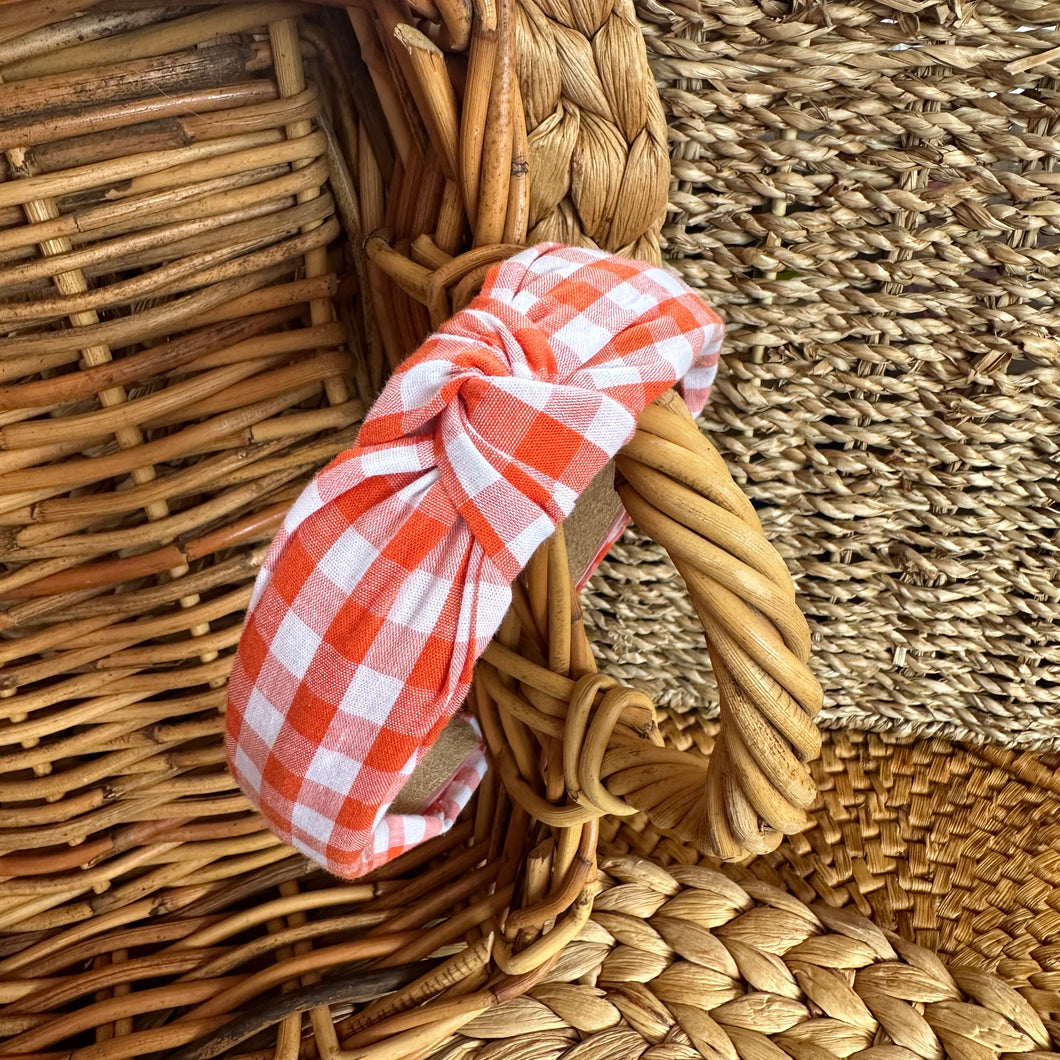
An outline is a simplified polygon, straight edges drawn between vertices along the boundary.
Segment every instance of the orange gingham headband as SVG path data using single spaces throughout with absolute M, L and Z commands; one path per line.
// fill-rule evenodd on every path
M 321 470 L 290 510 L 257 578 L 230 685 L 226 735 L 229 763 L 237 780 L 280 836 L 337 875 L 355 878 L 451 826 L 486 770 L 481 746 L 416 815 L 388 812 L 399 791 L 467 696 L 474 666 L 510 607 L 512 581 L 572 508 L 579 494 L 633 434 L 639 413 L 678 381 L 693 412 L 703 409 L 716 369 L 723 327 L 717 318 L 678 277 L 661 268 L 591 250 L 547 244 L 530 248 L 490 271 L 481 294 L 426 341 L 391 378 L 362 426 L 357 443 Z

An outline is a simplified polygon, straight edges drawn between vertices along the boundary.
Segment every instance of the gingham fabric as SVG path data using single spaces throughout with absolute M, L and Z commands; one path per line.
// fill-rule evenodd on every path
M 481 747 L 417 816 L 388 812 L 394 797 L 467 695 L 473 668 L 509 608 L 512 581 L 572 508 L 580 491 L 631 436 L 640 410 L 679 380 L 690 408 L 702 409 L 715 371 L 723 326 L 681 279 L 663 269 L 589 250 L 541 244 L 491 270 L 481 295 L 430 338 L 392 377 L 362 426 L 357 443 L 320 472 L 293 506 L 269 551 L 253 593 L 229 690 L 227 747 L 231 771 L 280 836 L 339 876 L 355 878 L 452 825 L 485 770 Z

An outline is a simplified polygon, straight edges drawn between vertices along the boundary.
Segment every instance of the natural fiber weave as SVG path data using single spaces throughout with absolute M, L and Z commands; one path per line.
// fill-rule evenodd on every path
M 1054 1052 L 1049 1029 L 1022 994 L 980 970 L 942 963 L 935 955 L 856 916 L 818 906 L 811 909 L 752 877 L 737 882 L 703 867 L 678 865 L 665 870 L 647 861 L 618 856 L 604 862 L 616 885 L 600 896 L 590 929 L 564 954 L 566 976 L 581 975 L 578 983 L 547 983 L 475 1020 L 436 1059 L 473 1056 L 480 1060 L 579 1060 L 586 1057 L 669 1058 L 676 1060 L 723 1057 L 815 1058 L 838 1057 L 986 1057 Z
M 1055 776 L 1060 759 L 987 746 L 970 749 L 938 738 L 912 741 L 863 733 L 829 734 L 812 772 L 819 791 L 808 829 L 769 854 L 725 871 L 742 880 L 744 870 L 806 901 L 851 909 L 960 965 L 985 969 L 1042 993 L 1033 995 L 1039 1011 L 1060 1013 L 1060 981 L 1054 977 L 1060 960 L 1060 784 Z M 698 863 L 701 859 L 687 846 L 669 841 L 642 819 L 628 819 L 605 827 L 605 849 L 649 857 L 660 865 Z M 710 752 L 715 726 L 689 715 L 671 718 L 662 726 L 669 743 Z
M 911 744 L 862 735 L 829 737 L 814 774 L 822 792 L 808 833 L 743 866 L 714 866 L 635 818 L 604 823 L 602 885 L 591 918 L 527 998 L 490 997 L 473 975 L 450 997 L 458 1014 L 462 997 L 486 1010 L 435 1055 L 512 1060 L 608 1058 L 670 1060 L 844 1056 L 897 1041 L 913 1053 L 864 1054 L 864 1060 L 954 1057 L 981 1060 L 1030 1047 L 1024 1034 L 1036 1024 L 1024 1004 L 1044 1020 L 1054 1049 L 1060 1012 L 1059 796 L 1051 761 L 1004 751 L 971 752 L 943 741 Z M 374 1038 L 366 1026 L 396 1002 L 364 1009 L 363 1000 L 407 982 L 413 971 L 358 973 L 349 964 L 372 954 L 408 952 L 419 933 L 412 929 L 474 888 L 451 860 L 423 870 L 433 848 L 399 860 L 372 881 L 339 887 L 296 857 L 210 886 L 171 888 L 122 912 L 62 931 L 10 937 L 0 944 L 0 1035 L 16 1037 L 20 1049 L 44 1048 L 76 1030 L 61 1008 L 77 1000 L 78 1026 L 92 1029 L 99 1044 L 75 1052 L 79 1060 L 133 1056 L 207 1035 L 210 1043 L 169 1056 L 205 1059 L 247 1034 L 233 1056 L 283 1057 L 291 1016 L 327 999 L 333 1008 L 313 1010 L 310 1056 L 331 1056 L 338 1040 L 356 1055 Z M 401 1036 L 378 1043 L 376 1056 L 411 1057 L 427 1030 L 410 1017 Z M 666 735 L 675 743 L 710 748 L 712 731 L 685 718 L 685 730 L 670 722 Z M 310 976 L 277 998 L 276 985 L 297 972 Z M 882 939 L 880 928 L 920 943 L 923 951 Z M 953 975 L 963 996 L 980 1004 L 952 1010 Z M 179 1020 L 149 1015 L 182 1004 L 190 1007 Z M 1018 998 L 988 977 L 993 972 L 1018 989 Z M 877 925 L 848 916 L 856 911 L 871 913 Z M 453 965 L 474 969 L 475 952 Z M 897 947 L 902 959 L 885 958 L 887 944 Z M 937 946 L 950 972 L 931 953 Z
M 308 474 L 351 442 L 369 390 L 367 363 L 346 344 L 361 308 L 338 288 L 342 258 L 327 249 L 343 231 L 334 193 L 324 82 L 306 83 L 289 3 L 229 7 L 159 25 L 160 10 L 91 14 L 53 27 L 41 9 L 37 31 L 0 42 L 0 329 L 0 449 L 2 682 L 0 781 L 0 930 L 55 928 L 121 908 L 170 885 L 220 880 L 289 856 L 224 773 L 225 682 L 253 579 L 265 548 Z M 272 17 L 275 34 L 247 35 Z
M 773 558 L 760 551 L 752 507 L 709 475 L 709 447 L 675 408 L 656 407 L 621 469 L 626 502 L 661 497 L 643 513 L 672 535 L 686 475 L 717 508 L 690 506 L 692 523 L 715 522 L 754 563 L 726 574 L 787 620 L 764 632 L 749 666 L 731 632 L 762 629 L 742 597 L 700 591 L 723 686 L 727 669 L 749 684 L 734 697 L 728 749 L 708 784 L 701 756 L 662 746 L 649 702 L 595 673 L 569 589 L 561 535 L 530 567 L 475 693 L 496 765 L 458 828 L 361 882 L 341 888 L 268 836 L 220 768 L 218 701 L 245 588 L 288 492 L 360 413 L 346 379 L 346 341 L 363 395 L 524 238 L 594 239 L 629 254 L 654 255 L 662 197 L 662 117 L 639 59 L 640 33 L 627 6 L 522 3 L 514 55 L 503 44 L 507 8 L 451 2 L 378 3 L 329 16 L 287 4 L 168 5 L 145 12 L 123 4 L 64 26 L 77 0 L 34 1 L 0 29 L 4 129 L 40 105 L 39 150 L 8 142 L 0 232 L 13 289 L 10 356 L 85 354 L 85 369 L 24 383 L 33 399 L 4 413 L 0 464 L 26 494 L 8 513 L 12 623 L 30 635 L 4 649 L 32 659 L 10 670 L 0 895 L 0 1056 L 88 1060 L 142 1056 L 410 1060 L 444 1049 L 509 1057 L 821 1059 L 860 1053 L 868 1060 L 982 1060 L 1051 1048 L 1037 1014 L 1056 1014 L 1051 955 L 1050 791 L 980 770 L 952 748 L 931 755 L 928 775 L 961 777 L 960 792 L 939 791 L 931 808 L 952 825 L 956 795 L 1017 802 L 1028 823 L 982 865 L 959 860 L 1001 828 L 942 849 L 960 867 L 902 919 L 926 875 L 916 830 L 929 829 L 918 761 L 892 772 L 885 744 L 864 781 L 845 745 L 825 759 L 825 802 L 809 841 L 718 875 L 657 829 L 702 828 L 699 838 L 735 852 L 736 832 L 767 849 L 809 799 L 816 687 L 800 670 L 807 642 Z M 229 241 L 198 228 L 202 211 L 167 201 L 173 240 L 138 242 L 152 193 L 188 171 L 122 169 L 142 144 L 127 103 L 140 90 L 155 101 L 147 144 L 174 151 L 238 207 Z M 216 322 L 196 314 L 215 295 L 244 324 L 264 312 L 268 351 L 289 360 L 233 379 L 262 348 L 255 335 L 212 334 L 202 375 L 186 379 L 172 363 L 161 387 L 121 373 L 154 341 Z M 961 960 L 1034 976 L 1026 1004 L 996 980 L 956 973 L 862 922 L 800 904 L 820 884 L 825 901 L 859 901 L 906 929 L 931 933 Z M 251 276 L 263 265 L 266 307 L 227 286 L 165 318 L 175 296 Z M 191 435 L 226 471 L 202 480 L 174 442 L 214 417 L 216 430 Z M 769 425 L 746 419 L 729 438 L 730 457 L 775 444 Z M 72 466 L 89 457 L 132 481 L 87 492 Z M 649 457 L 673 446 L 701 456 L 663 486 Z M 866 788 L 896 816 L 859 811 L 864 859 L 843 830 Z M 746 43 L 754 12 L 728 8 L 709 34 Z M 137 52 L 161 16 L 181 23 L 170 52 Z M 745 254 L 730 226 L 784 216 L 745 210 L 737 199 L 721 236 Z M 971 919 L 946 915 L 955 879 L 976 897 Z M 731 298 L 728 311 L 746 345 L 750 291 Z M 209 157 L 227 135 L 265 156 Z M 695 541 L 682 554 L 695 584 L 709 549 Z M 1001 931 L 982 952 L 962 937 L 981 923 Z M 764 502 L 799 511 L 795 478 Z M 761 164 L 737 160 L 740 179 L 762 194 Z M 73 89 L 86 89 L 100 127 L 86 128 Z M 750 882 L 748 872 L 789 881 L 798 897 Z M 849 18 L 855 52 L 879 19 Z M 1000 860 L 1019 884 L 989 899 Z M 790 26 L 769 9 L 762 32 L 780 40 Z M 98 581 L 63 580 L 69 562 L 90 566 Z M 449 65 L 414 22 L 460 53 Z M 752 95 L 727 112 L 766 121 Z M 27 52 L 16 36 L 35 20 L 44 24 Z M 254 198 L 271 179 L 287 180 L 278 199 Z M 556 179 L 526 187 L 530 160 Z M 119 239 L 116 259 L 91 247 L 94 238 Z M 75 362 L 20 363 L 16 376 Z M 123 43 L 79 50 L 94 33 Z M 97 165 L 75 189 L 65 171 Z M 776 707 L 784 743 L 761 718 Z M 818 308 L 802 320 L 822 343 Z M 599 829 L 610 834 L 597 878 Z M 88 210 L 94 236 L 70 222 Z
M 808 831 L 744 866 L 721 866 L 666 838 L 637 818 L 605 823 L 602 866 L 619 885 L 598 897 L 590 928 L 563 954 L 564 974 L 571 985 L 549 982 L 471 1023 L 439 1057 L 484 1060 L 562 1060 L 589 1057 L 734 1057 L 919 1056 L 985 1058 L 1001 1048 L 1011 1014 L 986 978 L 992 972 L 1017 989 L 1020 1002 L 1044 1020 L 1055 1049 L 1060 1011 L 1060 788 L 1054 776 L 1058 761 L 999 749 L 968 750 L 942 740 L 907 742 L 865 734 L 831 735 L 813 772 L 821 793 Z M 869 942 L 878 927 L 925 947 L 919 952 L 894 944 L 918 972 L 894 964 L 867 966 L 843 933 L 856 927 L 859 943 Z M 663 726 L 669 741 L 710 750 L 713 729 L 687 716 Z M 992 1011 L 939 1004 L 949 973 Z M 815 914 L 836 934 L 806 942 Z M 834 920 L 828 910 L 858 911 L 874 921 Z M 751 911 L 739 892 L 725 889 L 735 883 L 763 904 Z M 722 913 L 720 891 L 734 905 Z M 898 1044 L 908 1052 L 875 1052 Z
M 706 420 L 735 476 L 747 489 L 794 576 L 815 637 L 814 666 L 826 690 L 825 725 L 992 740 L 1018 747 L 1060 749 L 1060 600 L 1057 469 L 1060 458 L 1060 268 L 1056 166 L 1059 153 L 1057 3 L 876 3 L 777 5 L 765 2 L 660 4 L 644 0 L 638 7 L 670 126 L 674 179 L 663 237 L 666 257 L 691 284 L 701 286 L 728 322 L 727 352 Z M 661 556 L 630 535 L 615 551 L 591 587 L 586 616 L 608 672 L 651 689 L 656 701 L 683 710 L 713 702 L 694 617 Z

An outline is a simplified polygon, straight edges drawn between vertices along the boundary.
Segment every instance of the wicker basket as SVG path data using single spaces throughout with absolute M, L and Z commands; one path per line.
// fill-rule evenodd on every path
M 716 454 L 672 395 L 647 411 L 618 464 L 625 507 L 672 554 L 706 630 L 722 700 L 722 734 L 709 759 L 660 740 L 650 699 L 597 673 L 570 584 L 562 534 L 540 552 L 517 587 L 514 611 L 483 661 L 473 694 L 495 767 L 460 826 L 361 882 L 338 886 L 268 834 L 222 768 L 224 684 L 256 565 L 281 516 L 312 469 L 347 445 L 386 372 L 475 291 L 489 267 L 525 242 L 556 238 L 655 259 L 668 179 L 664 119 L 631 7 L 446 3 L 93 5 L 63 1 L 0 6 L 0 317 L 0 489 L 5 539 L 3 689 L 6 698 L 0 902 L 1 1056 L 299 1056 L 425 1056 L 463 1028 L 447 1049 L 472 1051 L 491 1037 L 488 1011 L 507 1004 L 496 1026 L 520 1027 L 545 1003 L 580 1034 L 604 1034 L 593 1055 L 635 1055 L 631 1030 L 669 1055 L 761 1054 L 777 1047 L 796 1058 L 929 1041 L 969 1056 L 1048 1049 L 1048 1034 L 1031 1007 L 997 979 L 949 972 L 932 956 L 843 914 L 812 911 L 784 893 L 700 867 L 677 871 L 619 856 L 596 865 L 600 822 L 618 817 L 726 857 L 767 852 L 806 823 L 821 690 L 805 666 L 810 642 L 785 569 Z M 649 916 L 667 959 L 629 962 Z M 859 1033 L 832 1034 L 840 1008 Z

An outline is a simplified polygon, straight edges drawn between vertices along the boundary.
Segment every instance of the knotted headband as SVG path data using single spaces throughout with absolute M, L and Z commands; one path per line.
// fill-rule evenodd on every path
M 481 748 L 434 795 L 422 814 L 388 813 L 395 797 L 467 695 L 475 663 L 498 628 L 511 601 L 511 583 L 559 522 L 569 515 L 579 494 L 632 435 L 640 411 L 678 381 L 693 412 L 703 408 L 716 368 L 723 326 L 682 280 L 660 268 L 594 251 L 550 244 L 530 248 L 490 271 L 481 294 L 430 338 L 390 379 L 362 427 L 356 444 L 321 471 L 294 504 L 267 555 L 253 593 L 229 689 L 227 751 L 233 774 L 281 837 L 340 876 L 355 878 L 452 825 L 486 769 Z

